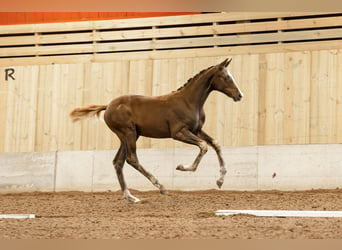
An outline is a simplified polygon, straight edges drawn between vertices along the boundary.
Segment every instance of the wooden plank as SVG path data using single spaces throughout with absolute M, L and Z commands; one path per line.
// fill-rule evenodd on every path
M 241 46 L 210 48 L 205 49 L 201 48 L 168 50 L 162 51 L 147 51 L 124 53 L 125 52 L 115 53 L 85 55 L 77 55 L 57 56 L 39 57 L 17 58 L 0 58 L 0 66 L 32 65 L 71 63 L 106 62 L 136 59 L 152 59 L 154 60 L 172 58 L 187 58 L 209 56 L 221 56 L 222 54 L 231 55 L 256 54 L 273 53 L 283 52 L 302 51 L 304 50 L 311 51 L 333 49 L 338 49 L 342 48 L 342 43 L 339 41 L 321 41 L 319 42 L 298 42 L 286 44 L 286 43 L 266 45 L 251 45 Z
M 54 106 L 55 98 L 53 98 L 54 88 L 54 83 L 58 85 L 59 73 L 59 68 L 52 65 L 42 65 L 39 69 L 39 77 L 37 99 L 37 113 L 36 130 L 35 147 L 35 151 L 49 151 L 53 150 L 53 144 L 55 148 L 57 145 L 52 143 L 56 141 L 53 139 L 55 134 L 52 128 L 52 123 L 57 122 L 55 118 L 55 112 L 52 111 L 57 109 L 55 104 Z
M 84 103 L 83 105 L 95 104 L 102 105 L 108 104 L 113 97 L 113 92 L 114 88 L 113 81 L 115 72 L 113 72 L 114 64 L 112 63 L 97 63 L 97 77 L 92 79 L 94 85 L 91 86 L 97 86 L 97 91 L 89 94 L 94 95 L 92 99 L 93 99 L 93 103 Z M 113 149 L 114 137 L 115 137 L 111 131 L 106 125 L 103 119 L 104 112 L 100 113 L 100 118 L 91 118 L 88 122 L 94 123 L 95 129 L 93 132 L 97 135 L 94 142 L 96 149 Z M 86 120 L 82 122 L 87 122 Z
M 83 106 L 94 104 L 101 104 L 101 97 L 103 94 L 103 69 L 102 64 L 98 63 L 94 63 L 90 64 L 86 64 L 85 69 L 83 93 Z M 97 118 L 93 117 L 93 118 L 88 119 L 81 122 L 82 126 L 82 144 L 81 148 L 84 150 L 96 150 L 98 145 L 97 141 L 98 137 L 99 131 L 98 127 L 101 122 Z
M 12 106 L 9 116 L 9 122 L 11 127 L 8 132 L 7 137 L 8 148 L 15 152 L 26 152 L 34 150 L 35 136 L 36 112 L 36 103 L 37 99 L 36 94 L 37 90 L 38 68 L 37 66 L 26 66 L 24 67 L 17 68 L 16 73 L 16 80 L 11 83 L 15 86 L 12 90 L 14 95 L 9 106 Z
M 52 116 L 56 117 L 57 124 L 66 124 L 67 119 L 68 119 L 66 107 L 68 100 L 68 88 L 71 93 L 72 86 L 68 86 L 69 73 L 70 74 L 68 65 L 64 64 L 60 66 L 60 72 L 58 78 L 58 84 L 53 93 L 58 94 L 54 100 L 54 102 L 57 107 L 52 115 Z M 56 148 L 68 148 L 67 143 L 68 139 L 65 132 L 67 124 L 62 126 L 55 127 L 56 143 Z
M 67 88 L 64 91 L 64 95 L 67 95 L 66 103 L 63 104 L 63 115 L 62 119 L 65 125 L 65 132 L 64 144 L 63 148 L 70 150 L 79 150 L 81 147 L 81 143 L 82 127 L 81 123 L 72 123 L 71 118 L 70 120 L 69 114 L 74 108 L 78 107 L 83 106 L 83 93 L 82 88 L 83 90 L 84 74 L 84 64 L 69 64 L 68 67 L 70 67 L 68 74 L 67 80 L 65 83 Z
M 68 33 L 49 35 L 36 34 L 28 35 L 21 35 L 4 37 L 0 37 L 0 46 L 10 46 L 21 45 L 44 44 L 49 44 L 68 43 L 91 42 L 97 39 L 94 39 L 94 36 L 92 30 L 91 32 L 85 33 Z
M 258 123 L 257 132 L 258 132 L 257 145 L 265 145 L 266 127 L 266 111 L 267 113 L 266 104 L 266 92 L 267 70 L 267 62 L 266 55 L 262 53 L 259 57 L 259 78 L 258 76 L 259 81 L 258 102 L 258 120 L 257 118 Z
M 284 124 L 285 122 L 284 131 L 284 143 L 289 144 L 305 144 L 309 142 L 310 136 L 309 132 L 310 108 L 309 102 L 310 98 L 310 73 L 311 71 L 309 66 L 311 62 L 311 54 L 306 51 L 302 52 L 286 53 L 285 56 L 285 97 Z
M 342 83 L 341 85 L 342 77 L 342 51 L 340 50 L 338 50 L 337 59 L 337 69 L 336 67 L 337 75 L 337 81 L 336 100 L 336 126 L 337 130 L 336 133 L 336 137 L 335 141 L 339 144 L 342 140 L 342 130 L 340 129 L 342 126 Z
M 231 65 L 228 67 L 245 96 L 240 103 L 236 103 L 225 96 L 222 96 L 224 99 L 222 104 L 218 104 L 218 106 L 225 106 L 224 114 L 226 118 L 222 121 L 224 125 L 224 133 L 221 135 L 224 139 L 223 146 L 253 145 L 256 143 L 258 134 L 257 130 L 258 120 L 258 95 L 259 81 L 258 83 L 259 75 L 259 55 L 244 55 L 240 56 L 234 56 Z
M 238 82 L 238 84 L 244 95 L 244 97 L 241 102 L 236 104 L 239 110 L 238 119 L 239 122 L 238 127 L 240 131 L 239 134 L 238 145 L 257 145 L 258 129 L 258 95 L 260 86 L 259 85 L 259 55 L 241 55 L 241 69 L 240 74 L 235 74 Z
M 226 114 L 227 114 L 226 121 L 229 120 L 230 124 L 230 131 L 226 135 L 230 136 L 230 144 L 228 145 L 235 146 L 240 145 L 241 142 L 242 132 L 243 134 L 241 120 L 240 111 L 241 103 L 235 103 L 232 99 L 225 97 L 225 101 L 228 105 L 229 109 L 228 110 L 230 111 L 225 110 Z M 233 76 L 236 80 L 238 83 L 241 82 L 242 74 L 243 74 L 242 69 L 242 62 L 243 64 L 242 56 L 238 55 L 233 57 L 233 62 L 229 65 L 229 69 Z
M 311 138 L 310 143 L 329 143 L 336 142 L 337 129 L 336 124 L 336 93 L 338 88 L 337 85 L 337 60 L 336 51 L 320 51 L 318 52 L 313 52 L 311 90 L 311 100 L 310 126 L 310 136 Z
M 60 109 L 59 102 L 60 98 L 64 95 L 61 93 L 60 84 L 61 79 L 63 76 L 63 65 L 54 65 L 51 78 L 48 80 L 50 80 L 48 84 L 52 85 L 51 86 L 50 91 L 50 99 L 45 99 L 45 104 L 46 102 L 51 103 L 51 104 L 49 112 L 46 116 L 45 119 L 49 119 L 50 120 L 49 133 L 48 137 L 46 139 L 46 143 L 48 143 L 49 152 L 50 151 L 54 151 L 58 150 L 59 147 L 58 142 L 58 133 L 60 121 L 59 118 L 59 113 Z
M 24 97 L 26 102 L 25 104 L 25 108 L 23 111 L 25 110 L 27 118 L 28 124 L 26 124 L 27 134 L 27 146 L 24 151 L 26 152 L 30 152 L 34 151 L 35 145 L 36 122 L 37 120 L 37 95 L 39 71 L 39 67 L 37 66 L 33 66 L 30 70 L 30 76 L 26 78 L 23 79 L 23 83 L 25 86 L 25 90 Z
M 48 66 L 44 65 L 40 65 L 39 68 L 39 76 L 37 94 L 37 116 L 36 127 L 35 146 L 35 150 L 33 151 L 43 151 L 44 149 L 43 144 L 44 136 L 46 132 L 44 125 L 45 125 L 44 121 L 45 113 L 44 111 L 49 104 L 50 103 L 44 103 L 44 99 L 46 95 L 46 85 L 44 85 L 48 82 L 47 69 L 48 71 Z
M 5 77 L 6 72 L 6 68 L 4 67 L 0 67 L 0 120 L 2 121 L 0 124 L 0 152 L 4 152 L 5 150 L 5 144 L 6 130 L 7 112 L 9 108 L 7 101 L 8 101 L 9 89 L 9 85 L 11 84 L 12 80 L 8 81 L 6 81 L 6 75 Z
M 337 116 L 336 118 L 337 110 L 337 100 L 340 96 L 337 96 L 338 90 L 338 85 L 340 84 L 337 80 L 338 74 L 337 70 L 338 66 L 338 55 L 337 57 L 338 51 L 336 50 L 327 50 L 328 56 L 327 67 L 327 73 L 328 77 L 325 89 L 327 90 L 327 94 L 326 98 L 328 109 L 326 113 L 327 117 L 326 119 L 328 128 L 327 131 L 327 138 L 325 141 L 328 143 L 340 143 L 336 139 L 337 135 L 337 131 L 342 128 L 337 126 Z
M 316 52 L 312 52 L 312 64 L 311 75 L 312 81 L 311 79 L 310 98 L 310 143 L 320 143 L 320 129 L 319 118 L 320 110 L 319 105 L 320 107 L 319 98 L 319 84 L 322 79 L 320 71 L 321 69 L 322 71 L 320 63 L 322 59 L 319 51 L 314 51 Z M 321 66 L 325 67 L 325 64 Z
M 89 21 L 85 22 L 66 22 L 60 23 L 38 24 L 33 24 L 5 25 L 1 26 L 1 34 L 27 34 L 32 33 L 53 32 L 60 32 L 79 30 L 79 31 L 86 30 L 92 30 L 93 28 L 93 22 L 87 22 Z
M 62 45 L 48 46 L 40 47 L 42 46 L 32 47 L 22 47 L 4 48 L 0 48 L 0 54 L 2 57 L 17 56 L 26 56 L 49 55 L 63 55 L 67 54 L 84 53 L 93 53 L 94 49 L 93 44 L 76 44 L 72 45 Z
M 17 81 L 14 81 L 10 83 L 12 84 L 7 84 L 6 92 L 7 99 L 6 106 L 6 110 L 3 111 L 6 112 L 4 123 L 5 121 L 4 130 L 5 133 L 3 139 L 4 140 L 3 144 L 3 148 L 4 152 L 15 152 L 13 144 L 14 144 L 14 138 L 15 134 L 14 129 L 15 123 L 14 121 L 16 114 L 14 114 L 16 105 L 15 90 L 17 87 Z M 17 75 L 20 71 L 21 67 L 16 67 L 15 69 Z
M 9 97 L 8 101 L 9 101 L 8 105 L 9 107 L 7 115 L 8 120 L 7 121 L 7 128 L 5 142 L 5 150 L 9 152 L 20 152 L 20 138 L 22 130 L 21 130 L 23 123 L 24 119 L 23 114 L 25 114 L 24 110 L 21 111 L 22 102 L 23 102 L 22 96 L 23 90 L 22 91 L 23 86 L 20 80 L 12 82 L 10 89 Z M 22 76 L 19 80 L 24 78 L 24 74 L 25 72 L 24 67 L 16 67 L 16 73 L 17 77 Z
M 80 144 L 80 140 L 75 140 L 75 138 L 79 138 L 81 134 L 81 123 L 72 123 L 69 114 L 72 109 L 76 107 L 82 106 L 82 91 L 77 90 L 82 89 L 83 85 L 83 64 L 77 64 L 71 65 L 65 64 L 61 65 L 61 69 L 60 73 L 58 91 L 60 93 L 59 97 L 55 100 L 58 106 L 57 114 L 51 114 L 52 116 L 56 116 L 59 124 L 64 124 L 63 126 L 59 126 L 56 131 L 57 135 L 57 147 L 62 148 L 66 150 L 74 150 L 75 148 L 79 149 L 81 145 Z
M 266 55 L 267 67 L 266 71 L 265 94 L 265 144 L 281 144 L 283 139 L 284 121 L 284 57 L 284 53 L 278 53 L 276 54 L 270 54 Z
M 103 88 L 99 92 L 100 95 L 102 92 L 102 97 L 98 99 L 98 104 L 104 105 L 109 103 L 115 96 L 114 94 L 116 86 L 120 86 L 122 82 L 115 83 L 115 77 L 116 73 L 120 78 L 121 70 L 116 70 L 115 63 L 104 63 L 100 64 L 102 67 L 102 74 Z M 107 126 L 104 121 L 104 112 L 101 112 L 100 116 L 100 120 L 98 123 L 96 134 L 97 132 L 97 142 L 96 149 L 114 149 L 119 147 L 119 140 Z

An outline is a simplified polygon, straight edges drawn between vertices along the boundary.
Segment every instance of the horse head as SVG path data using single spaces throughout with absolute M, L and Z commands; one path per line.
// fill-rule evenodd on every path
M 215 67 L 216 69 L 213 77 L 211 83 L 213 90 L 216 90 L 230 97 L 236 102 L 241 100 L 243 96 L 243 93 L 242 93 L 229 70 L 227 70 L 227 67 L 233 59 L 226 59 Z

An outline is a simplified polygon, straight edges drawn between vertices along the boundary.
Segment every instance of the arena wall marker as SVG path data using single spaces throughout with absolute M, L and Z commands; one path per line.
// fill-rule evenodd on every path
M 214 213 L 219 216 L 222 215 L 227 216 L 240 214 L 241 215 L 251 215 L 263 217 L 342 217 L 342 211 L 305 211 L 285 210 L 218 210 Z
M 31 219 L 35 218 L 35 215 L 33 214 L 0 214 L 0 219 Z

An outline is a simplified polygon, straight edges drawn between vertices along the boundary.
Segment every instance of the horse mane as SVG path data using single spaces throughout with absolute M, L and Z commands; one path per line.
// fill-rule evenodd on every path
M 192 82 L 198 79 L 200 75 L 201 75 L 205 72 L 210 70 L 212 68 L 216 66 L 211 66 L 206 69 L 201 70 L 201 71 L 194 76 L 188 79 L 186 83 L 180 87 L 175 91 L 172 92 L 174 92 L 179 91 L 185 87 Z

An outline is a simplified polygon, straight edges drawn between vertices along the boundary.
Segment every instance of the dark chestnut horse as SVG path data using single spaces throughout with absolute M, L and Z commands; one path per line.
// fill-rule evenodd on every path
M 129 201 L 138 202 L 139 200 L 130 193 L 125 182 L 122 170 L 124 165 L 125 161 L 151 181 L 153 185 L 158 188 L 163 195 L 168 192 L 164 187 L 154 176 L 145 170 L 138 160 L 136 152 L 136 142 L 140 136 L 156 138 L 171 138 L 186 143 L 195 145 L 199 147 L 200 151 L 191 166 L 179 165 L 176 170 L 185 171 L 195 171 L 203 156 L 207 151 L 207 145 L 213 147 L 217 154 L 220 165 L 220 178 L 216 181 L 219 188 L 222 186 L 226 172 L 224 160 L 221 155 L 220 147 L 215 140 L 202 130 L 205 119 L 205 115 L 203 106 L 209 94 L 214 90 L 221 92 L 230 97 L 235 101 L 240 101 L 243 96 L 233 77 L 226 67 L 230 64 L 231 60 L 226 59 L 221 63 L 201 71 L 180 88 L 178 90 L 166 95 L 151 97 L 136 95 L 128 95 L 119 97 L 113 100 L 107 105 L 92 105 L 85 107 L 74 109 L 70 114 L 74 122 L 86 117 L 97 115 L 103 110 L 105 110 L 104 119 L 108 127 L 117 135 L 120 140 L 121 144 L 113 162 L 124 197 Z

